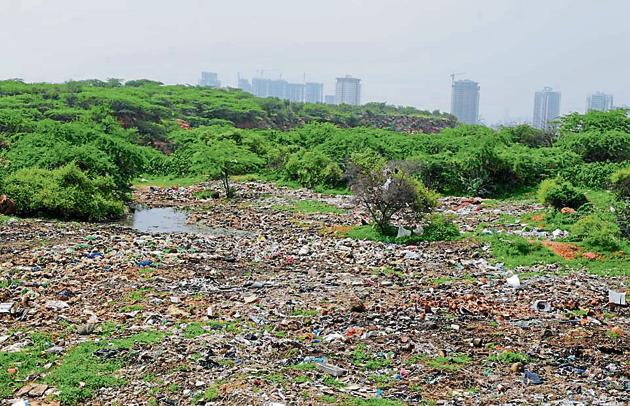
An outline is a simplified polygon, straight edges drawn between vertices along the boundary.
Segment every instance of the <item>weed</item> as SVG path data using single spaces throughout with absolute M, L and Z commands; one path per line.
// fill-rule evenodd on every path
M 520 362 L 523 364 L 527 364 L 530 360 L 529 356 L 521 352 L 503 351 L 503 352 L 489 356 L 487 359 L 492 362 L 498 362 L 504 364 L 511 364 L 516 362 Z
M 322 381 L 324 385 L 331 387 L 338 388 L 342 388 L 346 386 L 343 382 L 340 381 L 336 378 L 330 375 L 326 375 L 323 379 Z

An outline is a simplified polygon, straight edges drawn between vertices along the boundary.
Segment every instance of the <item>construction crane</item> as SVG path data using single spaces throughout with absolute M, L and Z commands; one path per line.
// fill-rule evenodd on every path
M 461 72 L 457 73 L 451 73 L 450 75 L 452 83 L 453 86 L 455 79 L 456 76 L 465 74 L 465 72 Z

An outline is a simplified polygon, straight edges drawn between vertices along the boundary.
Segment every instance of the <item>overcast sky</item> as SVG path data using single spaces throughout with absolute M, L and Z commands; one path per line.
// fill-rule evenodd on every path
M 27 81 L 62 82 L 69 79 L 106 78 L 148 78 L 170 83 L 196 83 L 202 70 L 217 71 L 224 84 L 235 86 L 237 71 L 249 79 L 263 69 L 266 76 L 281 76 L 289 81 L 301 81 L 305 73 L 308 80 L 325 82 L 325 93 L 333 93 L 334 77 L 350 74 L 363 80 L 363 101 L 384 101 L 393 104 L 448 111 L 450 107 L 450 72 L 464 72 L 459 77 L 479 81 L 481 88 L 480 114 L 489 123 L 510 118 L 531 119 L 534 92 L 546 85 L 562 91 L 562 112 L 584 111 L 586 96 L 595 90 L 614 94 L 616 104 L 630 104 L 630 0 L 263 0 L 0 0 L 0 78 L 22 78 Z

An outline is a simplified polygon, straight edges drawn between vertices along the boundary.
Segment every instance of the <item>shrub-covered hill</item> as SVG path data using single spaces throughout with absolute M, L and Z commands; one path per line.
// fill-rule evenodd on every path
M 344 172 L 348 158 L 355 152 L 373 150 L 388 160 L 403 160 L 413 164 L 417 178 L 427 186 L 442 193 L 491 196 L 534 186 L 545 179 L 561 176 L 585 188 L 607 188 L 613 172 L 627 166 L 630 158 L 630 120 L 623 111 L 566 116 L 562 121 L 559 134 L 547 134 L 526 126 L 496 130 L 480 126 L 448 127 L 455 124 L 451 116 L 377 104 L 358 107 L 296 104 L 274 99 L 260 99 L 237 90 L 220 90 L 181 86 L 166 86 L 146 80 L 122 83 L 114 80 L 107 82 L 89 81 L 60 84 L 27 84 L 17 81 L 0 82 L 0 194 L 14 201 L 17 214 L 98 220 L 118 217 L 124 210 L 123 202 L 128 199 L 131 181 L 142 174 L 161 176 L 204 176 L 228 180 L 231 175 L 252 174 L 272 180 L 290 181 L 311 188 L 345 187 Z M 442 130 L 433 134 L 407 131 L 415 120 Z

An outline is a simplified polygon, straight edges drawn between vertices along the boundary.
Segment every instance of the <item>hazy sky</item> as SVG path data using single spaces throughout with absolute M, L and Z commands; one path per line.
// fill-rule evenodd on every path
M 598 90 L 614 94 L 616 104 L 630 104 L 630 0 L 236 0 L 0 0 L 0 78 L 22 78 L 27 81 L 64 81 L 69 79 L 106 78 L 148 78 L 170 83 L 196 83 L 201 70 L 216 71 L 225 84 L 235 86 L 237 72 L 250 78 L 259 72 L 301 82 L 304 72 L 309 80 L 325 82 L 325 93 L 333 93 L 334 77 L 349 74 L 363 79 L 363 101 L 379 101 L 428 109 L 450 110 L 450 72 L 466 72 L 459 77 L 479 81 L 481 88 L 480 115 L 490 123 L 509 117 L 531 119 L 534 92 L 546 85 L 562 91 L 562 112 L 584 111 L 587 94 Z

